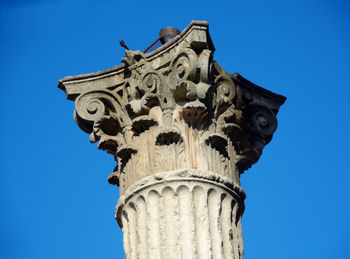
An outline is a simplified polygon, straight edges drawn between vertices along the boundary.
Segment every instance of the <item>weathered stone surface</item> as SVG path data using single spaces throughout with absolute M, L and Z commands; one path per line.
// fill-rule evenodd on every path
M 116 218 L 124 233 L 124 241 L 125 253 L 131 258 L 223 258 L 227 259 L 242 258 L 243 250 L 243 244 L 241 236 L 241 219 L 244 209 L 244 202 L 245 194 L 241 188 L 228 178 L 209 172 L 204 173 L 198 170 L 180 170 L 157 174 L 145 178 L 132 185 L 120 199 L 116 211 Z
M 74 118 L 81 129 L 90 134 L 90 142 L 98 142 L 98 147 L 114 156 L 117 166 L 108 179 L 110 183 L 119 185 L 121 198 L 118 204 L 116 217 L 124 232 L 124 242 L 127 258 L 241 258 L 243 251 L 240 223 L 244 196 L 240 188 L 240 174 L 258 161 L 265 145 L 270 141 L 277 126 L 276 115 L 285 98 L 253 84 L 238 74 L 229 74 L 212 58 L 215 49 L 208 32 L 208 22 L 193 21 L 186 29 L 177 36 L 164 42 L 163 46 L 149 53 L 127 50 L 122 65 L 100 72 L 64 78 L 59 83 L 59 87 L 65 91 L 68 99 L 75 100 Z
M 139 51 L 126 50 L 126 55 L 122 60 L 125 64 L 106 71 L 61 79 L 58 86 L 65 90 L 68 98 L 76 101 L 74 117 L 80 128 L 89 133 L 91 142 L 99 141 L 98 147 L 114 155 L 117 162 L 117 167 L 109 182 L 119 184 L 121 194 L 132 184 L 144 177 L 160 172 L 185 168 L 208 170 L 231 178 L 238 183 L 240 174 L 258 160 L 264 147 L 270 140 L 277 126 L 276 113 L 285 98 L 258 87 L 237 74 L 228 74 L 212 59 L 214 48 L 207 30 L 208 26 L 206 22 L 192 22 L 182 33 L 155 51 L 145 54 Z

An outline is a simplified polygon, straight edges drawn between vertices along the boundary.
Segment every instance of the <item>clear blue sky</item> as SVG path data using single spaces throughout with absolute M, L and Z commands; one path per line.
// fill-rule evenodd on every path
M 63 92 L 56 87 L 58 80 L 63 77 L 103 70 L 119 64 L 124 52 L 118 43 L 122 38 L 131 49 L 144 49 L 155 38 L 162 27 L 174 26 L 182 30 L 193 20 L 206 20 L 210 22 L 210 32 L 216 48 L 215 58 L 229 73 L 238 72 L 258 85 L 288 97 L 287 101 L 278 114 L 279 126 L 273 139 L 265 149 L 259 163 L 242 175 L 242 185 L 247 194 L 246 209 L 243 219 L 243 231 L 245 246 L 245 259 L 333 259 L 350 258 L 349 238 L 350 222 L 349 117 L 350 29 L 350 4 L 346 1 L 232 1 L 111 1 L 93 0 L 89 1 L 1 0 L 0 5 L 1 137 L 0 226 L 0 259 L 123 258 L 122 245 L 122 234 L 114 218 L 114 208 L 118 199 L 118 189 L 106 182 L 115 165 L 112 156 L 98 150 L 75 124 L 72 117 L 74 103 L 66 100 Z

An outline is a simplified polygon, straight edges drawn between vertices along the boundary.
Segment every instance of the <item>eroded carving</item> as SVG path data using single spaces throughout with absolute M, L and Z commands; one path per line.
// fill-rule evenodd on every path
M 194 22 L 179 35 L 167 41 L 165 45 L 154 51 L 146 54 L 140 51 L 127 50 L 122 61 L 125 64 L 107 72 L 81 78 L 62 80 L 60 86 L 68 93 L 72 92 L 71 98 L 76 98 L 75 113 L 75 120 L 82 129 L 90 134 L 90 140 L 94 142 L 99 141 L 98 147 L 113 155 L 118 165 L 109 178 L 109 183 L 120 184 L 121 194 L 133 183 L 147 176 L 160 172 L 185 168 L 207 170 L 229 177 L 239 184 L 239 174 L 243 172 L 259 159 L 263 148 L 271 139 L 277 125 L 276 114 L 280 105 L 284 102 L 284 97 L 276 95 L 253 84 L 237 74 L 229 74 L 213 59 L 214 47 L 209 36 L 207 23 Z M 97 89 L 90 90 L 91 81 L 102 82 Z M 75 83 L 81 85 L 81 89 L 87 89 L 77 94 Z
M 243 248 L 241 217 L 243 213 L 245 195 L 239 184 L 240 175 L 258 161 L 265 145 L 269 143 L 277 126 L 276 113 L 286 99 L 257 86 L 237 74 L 229 74 L 212 58 L 215 49 L 208 32 L 208 23 L 194 21 L 181 33 L 173 29 L 164 29 L 159 36 L 164 45 L 149 53 L 126 49 L 123 65 L 96 73 L 66 78 L 60 81 L 59 87 L 65 90 L 68 98 L 75 101 L 74 118 L 81 129 L 90 134 L 90 142 L 98 142 L 98 148 L 104 150 L 113 155 L 117 165 L 108 178 L 109 183 L 119 185 L 120 197 L 116 210 L 116 218 L 124 233 L 124 245 L 126 258 L 199 258 L 242 258 Z M 173 39 L 164 39 L 165 35 L 172 35 Z

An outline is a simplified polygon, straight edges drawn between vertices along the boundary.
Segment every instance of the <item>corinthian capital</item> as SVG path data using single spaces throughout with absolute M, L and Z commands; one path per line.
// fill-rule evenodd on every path
M 75 100 L 74 118 L 80 128 L 90 134 L 90 142 L 98 142 L 98 148 L 106 151 L 114 156 L 117 162 L 115 170 L 109 177 L 109 183 L 120 185 L 120 191 L 123 195 L 127 188 L 139 180 L 157 173 L 185 169 L 218 174 L 239 184 L 239 175 L 258 161 L 264 147 L 271 139 L 277 126 L 276 115 L 280 106 L 284 103 L 285 97 L 270 92 L 248 81 L 238 74 L 227 73 L 213 58 L 215 49 L 209 34 L 207 22 L 193 21 L 186 29 L 157 49 L 149 53 L 127 50 L 122 60 L 123 64 L 101 72 L 69 77 L 60 80 L 58 86 L 65 91 L 68 99 Z

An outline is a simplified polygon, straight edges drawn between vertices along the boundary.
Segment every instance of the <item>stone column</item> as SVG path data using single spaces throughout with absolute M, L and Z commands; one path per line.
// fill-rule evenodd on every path
M 213 60 L 214 46 L 209 35 L 207 22 L 193 21 L 183 32 L 169 40 L 161 40 L 165 44 L 150 53 L 126 50 L 126 55 L 121 61 L 125 64 L 100 72 L 64 78 L 59 83 L 59 87 L 65 91 L 68 99 L 75 100 L 74 118 L 81 129 L 90 134 L 90 142 L 98 142 L 98 148 L 106 151 L 114 156 L 118 164 L 107 180 L 119 186 L 120 198 L 116 208 L 116 218 L 124 234 L 124 246 L 126 258 L 164 259 L 169 258 L 242 258 L 243 250 L 241 219 L 244 209 L 245 194 L 240 185 L 240 175 L 259 159 L 263 148 L 271 139 L 277 125 L 276 115 L 285 98 L 253 84 L 238 74 L 229 74 Z

